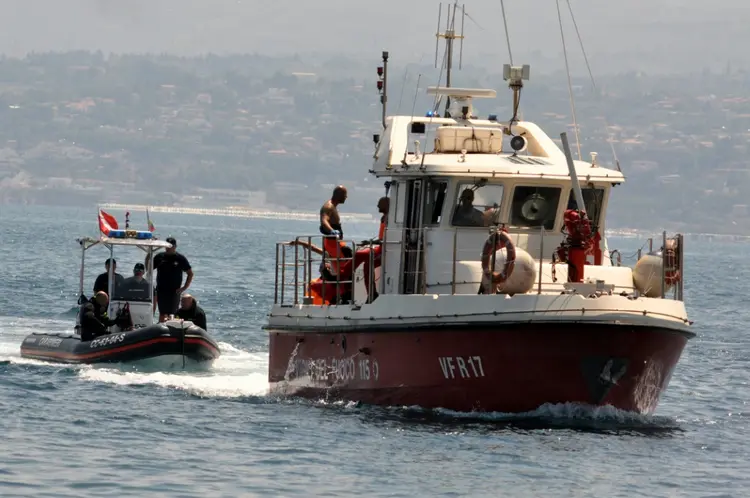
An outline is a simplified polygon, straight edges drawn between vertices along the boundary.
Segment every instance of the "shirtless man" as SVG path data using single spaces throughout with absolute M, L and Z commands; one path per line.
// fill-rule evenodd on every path
M 368 291 L 368 302 L 374 301 L 378 296 L 377 290 L 373 288 L 370 296 L 370 280 L 371 274 L 381 263 L 382 245 L 362 247 L 353 256 L 344 250 L 350 250 L 347 246 L 339 247 L 339 254 L 347 259 L 341 262 L 340 268 L 335 260 L 329 259 L 330 270 L 341 279 L 347 281 L 351 280 L 354 271 L 360 264 L 364 264 L 364 276 L 365 286 Z M 338 241 L 331 239 L 324 239 L 324 248 L 318 247 L 313 244 L 301 240 L 293 241 L 289 244 L 303 247 L 323 257 L 327 251 L 330 258 L 336 249 L 335 245 Z M 381 242 L 384 236 L 389 208 L 389 198 L 383 197 L 378 200 L 377 209 L 382 214 L 378 237 Z M 321 232 L 323 232 L 324 222 L 324 211 L 328 205 L 332 205 L 331 209 L 338 221 L 338 213 L 334 205 L 336 194 L 336 189 L 331 201 L 327 201 L 321 209 Z M 347 191 L 342 187 L 336 187 L 343 189 L 345 200 Z M 370 263 L 371 257 L 373 265 L 371 270 Z M 335 224 L 327 219 L 332 226 Z
M 340 217 L 337 209 L 337 205 L 345 203 L 347 196 L 347 191 L 344 186 L 340 185 L 333 190 L 332 198 L 324 203 L 320 210 L 320 232 L 324 235 L 334 235 L 341 240 L 343 237 L 343 231 L 341 225 Z

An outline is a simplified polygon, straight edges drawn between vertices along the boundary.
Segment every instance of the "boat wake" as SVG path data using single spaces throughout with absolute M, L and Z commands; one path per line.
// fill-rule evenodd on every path
M 424 410 L 418 407 L 406 407 L 398 409 L 400 417 L 417 422 L 425 421 L 458 426 L 467 424 L 482 425 L 495 429 L 542 430 L 562 429 L 621 434 L 630 432 L 651 435 L 683 430 L 676 420 L 667 417 L 652 415 L 643 415 L 618 409 L 612 406 L 602 406 L 598 407 L 573 403 L 561 403 L 559 404 L 545 404 L 530 412 L 514 414 L 493 412 L 494 413 L 463 413 L 440 409 L 432 410 Z
M 632 433 L 651 435 L 667 434 L 683 430 L 677 421 L 667 417 L 634 414 L 611 407 L 593 407 L 569 403 L 544 405 L 536 410 L 522 414 L 457 412 L 443 409 L 425 409 L 417 406 L 381 407 L 349 402 L 320 399 L 316 401 L 284 397 L 269 396 L 268 373 L 268 353 L 264 351 L 252 352 L 238 348 L 228 343 L 220 342 L 222 353 L 209 370 L 147 371 L 129 364 L 101 365 L 68 365 L 21 358 L 19 348 L 22 339 L 33 330 L 56 332 L 67 330 L 69 324 L 67 320 L 57 320 L 0 317 L 0 365 L 7 364 L 42 367 L 68 371 L 83 381 L 121 386 L 149 386 L 176 390 L 202 398 L 265 399 L 283 404 L 309 404 L 314 407 L 362 417 L 370 424 L 397 424 L 412 430 L 444 430 L 451 431 L 474 430 L 517 430 L 528 431 L 562 429 L 621 434 Z
M 70 329 L 69 320 L 0 317 L 0 365 L 5 364 L 31 366 L 71 371 L 82 380 L 124 386 L 149 385 L 180 390 L 199 397 L 254 397 L 265 396 L 268 392 L 267 369 L 267 352 L 254 353 L 240 349 L 228 343 L 218 342 L 223 354 L 206 370 L 205 366 L 173 371 L 160 371 L 147 364 L 118 364 L 80 365 L 62 364 L 23 358 L 20 355 L 20 345 L 24 337 L 34 331 L 63 332 Z
M 624 411 L 611 406 L 596 407 L 574 403 L 545 404 L 535 410 L 523 413 L 479 412 L 458 412 L 439 408 L 435 409 L 428 409 L 417 406 L 383 407 L 343 401 L 328 401 L 321 399 L 314 404 L 328 409 L 360 415 L 369 423 L 377 425 L 396 425 L 408 430 L 435 430 L 457 433 L 468 431 L 492 432 L 509 430 L 527 432 L 566 430 L 617 435 L 635 435 L 659 437 L 666 437 L 685 430 L 678 421 L 669 417 L 654 415 L 645 415 Z
M 198 372 L 188 370 L 172 372 L 148 372 L 136 371 L 130 366 L 123 365 L 111 366 L 91 366 L 81 369 L 79 376 L 82 380 L 125 386 L 149 385 L 180 390 L 196 396 L 211 398 L 216 397 L 229 398 L 265 396 L 268 391 L 267 368 L 267 353 L 252 353 L 237 348 L 227 343 L 218 342 L 223 353 L 208 371 Z

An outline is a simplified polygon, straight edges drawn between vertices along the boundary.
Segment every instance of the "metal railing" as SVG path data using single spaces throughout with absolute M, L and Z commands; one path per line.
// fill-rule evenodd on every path
M 351 256 L 331 255 L 324 249 L 324 240 L 334 236 L 312 235 L 297 236 L 292 242 L 277 242 L 276 249 L 274 304 L 289 306 L 314 304 L 312 285 L 320 279 L 322 283 L 319 299 L 324 305 L 357 304 L 355 297 L 356 282 L 355 271 L 363 262 L 364 252 L 357 253 L 357 246 L 353 240 L 348 240 L 345 247 L 351 249 Z M 453 229 L 449 282 L 440 282 L 440 276 L 433 282 L 428 282 L 428 254 L 441 254 L 435 249 L 430 247 L 431 241 L 427 233 L 434 228 L 411 231 L 413 240 L 385 241 L 380 242 L 383 251 L 377 256 L 374 250 L 367 251 L 368 264 L 365 265 L 368 301 L 376 292 L 385 293 L 385 273 L 392 275 L 394 269 L 386 268 L 386 263 L 392 265 L 398 262 L 399 293 L 404 293 L 405 282 L 412 282 L 409 294 L 427 294 L 431 288 L 449 286 L 451 295 L 457 294 L 457 285 L 482 285 L 482 275 L 462 281 L 457 281 L 457 267 L 459 262 L 472 261 L 480 262 L 482 246 L 460 247 L 461 229 Z M 667 298 L 668 290 L 673 291 L 672 299 L 683 300 L 684 292 L 684 238 L 680 233 L 670 237 L 663 231 L 661 257 L 661 288 L 658 297 Z M 552 253 L 558 248 L 546 246 L 551 257 L 544 258 L 545 238 L 559 239 L 558 234 L 540 229 L 538 250 L 539 258 L 535 260 L 537 276 L 529 293 L 559 293 L 566 290 L 567 278 L 559 280 L 555 277 L 555 268 L 568 266 L 564 263 L 553 261 Z M 631 281 L 626 285 L 614 283 L 613 293 L 640 294 Z M 609 250 L 609 259 L 612 267 L 621 266 L 623 257 L 618 249 Z M 654 238 L 648 238 L 647 242 L 650 254 L 654 255 Z M 388 262 L 386 256 L 390 254 L 391 258 L 400 252 L 400 261 Z M 321 272 L 319 276 L 313 276 L 313 265 L 319 265 Z M 378 265 L 381 271 L 380 281 L 376 284 L 375 270 Z M 335 284 L 335 296 L 330 296 L 329 284 Z M 672 256 L 665 249 L 668 243 L 674 246 Z M 405 264 L 410 257 L 412 262 L 412 269 L 406 269 Z M 638 249 L 636 263 L 642 256 L 642 250 Z M 490 292 L 495 294 L 495 287 L 490 284 Z M 318 241 L 322 242 L 319 247 L 313 244 Z M 346 275 L 341 275 L 341 270 L 346 270 Z M 373 250 L 378 245 L 369 245 Z M 585 265 L 589 269 L 595 265 Z M 489 235 L 486 230 L 480 233 Z M 291 293 L 293 300 L 287 298 Z M 364 246 L 360 244 L 360 252 Z
M 334 236 L 314 235 L 297 236 L 292 242 L 276 242 L 276 249 L 274 295 L 274 304 L 286 305 L 313 304 L 314 298 L 312 286 L 320 281 L 320 300 L 325 304 L 342 304 L 347 301 L 353 304 L 355 300 L 355 274 L 357 259 L 356 243 L 352 240 L 347 241 L 342 247 L 338 238 Z M 325 247 L 325 239 L 334 239 L 340 248 L 335 255 L 329 254 Z M 374 250 L 368 252 L 370 274 L 374 273 L 375 257 Z M 313 265 L 319 266 L 320 276 L 313 278 Z M 327 284 L 335 284 L 335 295 L 332 296 Z M 368 295 L 372 295 L 374 287 L 372 278 L 369 278 L 370 287 Z M 345 270 L 349 271 L 349 277 L 342 277 L 341 272 Z M 350 257 L 341 254 L 347 249 L 352 252 Z M 287 290 L 293 295 L 293 301 L 289 302 Z M 319 246 L 314 243 L 320 242 Z
M 684 258 L 684 238 L 683 234 L 676 233 L 672 236 L 668 236 L 667 232 L 663 231 L 661 235 L 661 247 L 658 251 L 654 251 L 654 237 L 649 237 L 646 241 L 635 253 L 635 261 L 636 263 L 643 258 L 643 247 L 648 246 L 647 255 L 658 255 L 661 259 L 661 269 L 659 295 L 660 298 L 664 299 L 668 298 L 669 291 L 672 291 L 671 299 L 682 301 L 684 300 L 684 273 L 685 269 Z M 623 257 L 619 250 L 615 249 L 609 251 L 610 255 L 610 260 L 615 253 L 617 256 L 617 262 L 616 266 L 621 266 Z M 668 244 L 674 247 L 668 251 Z M 669 283 L 668 280 L 673 280 L 673 283 Z M 636 289 L 636 293 L 640 292 Z

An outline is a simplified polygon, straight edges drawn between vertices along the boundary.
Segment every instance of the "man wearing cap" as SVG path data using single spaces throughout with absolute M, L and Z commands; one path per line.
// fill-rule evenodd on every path
M 172 246 L 154 256 L 153 267 L 157 272 L 156 281 L 156 294 L 160 317 L 158 321 L 162 322 L 168 319 L 170 315 L 176 314 L 180 304 L 180 295 L 189 288 L 193 278 L 193 271 L 187 258 L 176 250 L 177 241 L 172 237 L 165 239 Z M 184 286 L 182 284 L 182 276 L 184 272 L 187 276 Z M 148 264 L 148 255 L 145 263 Z
M 121 299 L 137 301 L 150 301 L 151 297 L 150 286 L 149 282 L 144 278 L 145 266 L 143 263 L 136 263 L 133 269 L 133 276 L 124 280 L 117 295 Z
M 113 291 L 118 289 L 118 288 L 124 281 L 124 277 L 116 272 L 116 261 L 112 258 L 110 258 L 105 261 L 105 272 L 101 274 L 96 278 L 93 290 L 94 295 L 100 292 L 109 293 L 108 282 L 109 284 L 109 275 L 110 261 L 112 264 L 112 269 L 115 281 L 113 287 Z

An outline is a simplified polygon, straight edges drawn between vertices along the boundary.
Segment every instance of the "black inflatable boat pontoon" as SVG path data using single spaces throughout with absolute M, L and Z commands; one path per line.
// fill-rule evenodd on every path
M 25 338 L 21 346 L 21 357 L 65 363 L 105 363 L 130 362 L 164 356 L 183 356 L 195 362 L 204 362 L 214 360 L 220 356 L 220 349 L 214 340 L 201 328 L 189 322 L 173 321 L 159 323 L 131 331 L 110 333 L 89 341 L 81 341 L 80 336 L 69 334 L 32 333 Z

